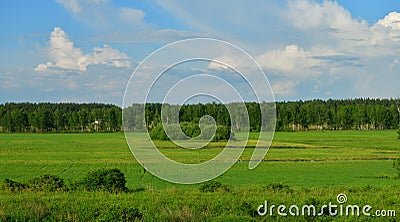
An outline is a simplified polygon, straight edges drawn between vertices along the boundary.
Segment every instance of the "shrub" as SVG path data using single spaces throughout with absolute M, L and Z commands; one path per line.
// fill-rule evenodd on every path
M 29 187 L 27 186 L 29 185 L 21 183 L 16 181 L 14 181 L 10 179 L 5 179 L 5 187 L 7 190 L 14 191 L 21 191 Z
M 191 132 L 192 133 L 194 133 L 194 131 L 193 129 L 189 129 L 189 124 L 185 123 L 181 123 L 180 125 L 176 124 L 172 125 L 167 125 L 166 130 L 171 139 L 176 140 L 186 140 L 191 138 L 192 136 Z M 181 133 L 176 129 L 180 128 L 183 132 L 183 134 Z M 167 138 L 168 140 L 170 139 L 168 138 Z M 162 128 L 162 125 L 161 126 Z
M 143 216 L 143 213 L 141 212 L 136 208 L 130 206 L 128 207 L 124 207 L 116 205 L 112 204 L 114 205 L 108 206 L 106 210 L 104 210 L 96 220 L 97 221 L 130 221 L 141 220 Z
M 288 185 L 285 185 L 279 182 L 275 182 L 268 184 L 266 187 L 266 188 L 274 191 L 274 192 L 283 191 L 290 191 L 290 189 Z
M 231 134 L 231 128 L 227 126 L 217 126 L 216 133 L 216 134 L 213 139 L 213 141 L 225 141 L 231 139 L 229 138 L 233 139 L 234 137 L 233 131 Z
M 128 190 L 131 192 L 144 192 L 146 189 L 143 187 L 137 187 L 139 188 L 135 188 Z
M 30 183 L 23 183 L 11 180 L 12 179 L 5 179 L 5 186 L 7 190 L 14 191 L 32 190 L 37 191 L 47 191 L 51 192 L 63 190 L 66 188 L 63 179 L 53 175 L 41 175 L 43 176 L 35 177 L 28 182 Z
M 158 125 L 149 131 L 149 134 L 152 140 L 169 140 L 167 135 L 166 134 L 162 125 L 160 125 L 162 124 Z
M 63 179 L 53 175 L 41 175 L 43 176 L 36 177 L 31 180 L 29 184 L 30 188 L 37 191 L 48 191 L 52 192 L 57 191 L 64 189 L 64 183 Z
M 194 138 L 200 135 L 201 131 L 201 130 L 198 124 L 197 123 L 189 122 L 184 122 L 180 124 L 180 126 L 182 130 L 185 134 L 186 135 L 191 138 Z
M 218 190 L 229 191 L 229 188 L 225 185 L 218 181 L 207 181 L 201 185 L 199 189 L 200 191 L 205 193 L 206 192 L 214 192 Z
M 251 203 L 244 201 L 245 202 L 241 202 L 243 203 L 241 204 L 239 209 L 244 213 L 249 216 L 254 217 L 258 216 L 257 207 L 253 206 Z
M 185 140 L 197 137 L 201 134 L 201 139 L 208 139 L 212 137 L 214 133 L 214 126 L 210 125 L 204 127 L 202 132 L 197 123 L 189 122 L 182 122 L 179 126 L 185 135 L 178 134 L 176 130 L 177 125 L 171 125 L 166 127 L 166 129 L 171 138 L 168 138 L 166 133 L 162 124 L 160 124 L 153 128 L 149 133 L 151 139 L 156 140 L 171 140 L 169 139 L 178 140 Z M 233 139 L 234 135 L 231 131 L 231 128 L 227 126 L 218 125 L 214 136 L 211 141 L 225 141 L 231 138 Z
M 81 186 L 86 190 L 90 191 L 101 190 L 110 192 L 114 193 L 115 192 L 125 192 L 128 190 L 125 185 L 126 184 L 126 180 L 124 175 L 120 170 L 115 168 L 111 169 L 104 168 L 102 169 L 96 170 L 88 173 L 80 183 Z

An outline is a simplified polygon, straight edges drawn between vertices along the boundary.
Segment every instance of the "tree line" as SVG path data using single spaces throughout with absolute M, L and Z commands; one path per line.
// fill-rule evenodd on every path
M 294 130 L 315 129 L 342 130 L 357 129 L 355 130 L 395 129 L 399 127 L 400 118 L 399 113 L 399 101 L 394 99 L 364 99 L 342 100 L 333 100 L 331 99 L 326 101 L 320 100 L 289 102 L 277 103 L 277 128 L 280 130 Z
M 276 110 L 276 131 L 321 130 L 374 130 L 395 129 L 399 128 L 400 118 L 399 100 L 393 99 L 367 99 L 320 100 L 296 101 L 290 101 L 276 102 L 275 106 Z M 177 106 L 164 104 L 163 111 L 168 113 L 170 110 L 179 109 L 179 122 L 192 122 L 197 123 L 202 116 L 209 115 L 215 119 L 217 125 L 229 126 L 233 125 L 233 129 L 238 132 L 243 131 L 260 131 L 262 126 L 272 127 L 272 123 L 261 121 L 271 121 L 271 104 L 264 103 L 246 102 L 245 108 L 235 103 L 231 103 L 226 105 L 217 103 L 199 104 L 186 104 L 182 106 Z M 175 122 L 178 120 L 164 119 L 162 121 L 161 112 L 163 104 L 159 103 L 146 104 L 146 110 L 143 112 L 143 105 L 138 104 L 134 104 L 126 109 L 124 113 L 125 123 L 125 127 L 131 130 L 139 130 L 151 129 L 163 122 Z M 141 113 L 145 113 L 145 122 L 139 122 Z M 263 118 L 260 107 L 266 110 L 266 118 Z M 248 112 L 249 119 L 249 128 L 246 128 L 247 122 L 246 117 Z M 233 118 L 231 120 L 227 107 L 231 110 Z
M 124 121 L 125 130 L 140 131 L 151 130 L 161 124 L 162 120 L 161 111 L 163 104 L 159 103 L 150 103 L 145 106 L 138 104 L 134 104 L 124 109 L 124 120 L 122 120 L 122 109 L 116 105 L 92 103 L 88 104 L 65 103 L 6 103 L 0 105 L 0 117 L 1 131 L 6 132 L 115 132 L 122 131 L 122 121 Z M 400 119 L 397 99 L 357 99 L 335 100 L 325 100 L 291 101 L 276 102 L 276 131 L 318 130 L 373 130 L 394 129 L 398 128 Z M 264 103 L 247 102 L 244 106 L 236 103 L 224 104 L 215 103 L 201 104 L 186 104 L 181 106 L 164 104 L 164 111 L 169 112 L 180 112 L 174 119 L 163 119 L 164 122 L 179 122 L 198 123 L 205 114 L 213 117 L 217 125 L 232 127 L 236 132 L 245 131 L 260 131 L 263 125 L 271 126 L 273 124 L 264 121 L 271 121 L 271 118 L 262 118 L 261 107 L 267 110 L 273 110 L 272 104 Z M 228 108 L 232 113 L 233 118 L 231 120 Z M 246 119 L 248 113 L 249 119 Z
M 7 103 L 5 104 L 0 104 L 0 122 L 2 131 L 7 132 L 116 132 L 121 130 L 122 121 L 121 110 L 118 106 L 105 104 L 98 104 L 94 103 L 88 104 L 64 103 Z

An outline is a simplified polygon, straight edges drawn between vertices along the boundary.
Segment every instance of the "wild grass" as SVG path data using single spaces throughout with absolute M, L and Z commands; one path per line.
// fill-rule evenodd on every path
M 110 194 L 102 192 L 75 191 L 71 192 L 13 192 L 5 190 L 0 191 L 0 221 L 52 220 L 63 221 L 151 220 L 186 221 L 249 221 L 254 220 L 305 221 L 309 220 L 342 221 L 348 218 L 336 217 L 309 218 L 305 217 L 262 217 L 255 215 L 255 209 L 267 199 L 274 204 L 300 204 L 312 202 L 320 205 L 329 201 L 333 202 L 339 193 L 346 193 L 351 204 L 369 204 L 375 208 L 384 209 L 395 209 L 400 214 L 400 180 L 395 178 L 398 173 L 393 166 L 394 160 L 400 158 L 400 142 L 397 138 L 396 131 L 311 131 L 287 133 L 281 132 L 276 133 L 272 145 L 262 163 L 255 170 L 248 170 L 248 163 L 255 145 L 257 134 L 253 133 L 238 163 L 216 180 L 226 188 L 210 193 L 200 192 L 201 184 L 191 185 L 177 185 L 162 180 L 144 171 L 134 158 L 122 133 L 108 134 L 0 134 L 0 182 L 8 178 L 20 182 L 26 182 L 35 177 L 47 174 L 56 175 L 68 183 L 81 179 L 90 171 L 102 168 L 118 168 L 125 174 L 128 188 L 137 191 L 132 193 Z M 173 143 L 165 141 L 157 141 L 156 144 L 164 154 L 174 160 L 190 163 L 198 163 L 214 157 L 221 151 L 226 142 L 211 143 L 207 148 L 191 150 L 176 147 Z M 132 137 L 139 147 L 145 139 L 144 134 L 138 133 Z M 350 217 L 354 221 L 365 221 L 365 217 Z M 243 134 L 236 134 L 238 140 L 243 138 Z

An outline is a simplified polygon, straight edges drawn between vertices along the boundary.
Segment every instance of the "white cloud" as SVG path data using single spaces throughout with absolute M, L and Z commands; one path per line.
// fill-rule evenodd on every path
M 108 33 L 107 35 L 95 37 L 92 39 L 96 41 L 103 40 L 110 42 L 127 43 L 146 43 L 150 42 L 163 43 L 170 43 L 175 41 L 190 38 L 209 37 L 208 34 L 190 31 L 188 30 L 159 29 L 158 29 L 154 30 L 145 30 L 129 32 L 118 32 Z
M 51 68 L 55 68 L 69 70 L 73 70 L 85 72 L 87 70 L 87 66 L 92 65 L 97 65 L 99 64 L 117 67 L 130 67 L 130 58 L 125 54 L 105 44 L 103 47 L 95 47 L 92 54 L 84 54 L 80 48 L 76 48 L 73 43 L 69 38 L 67 34 L 59 27 L 55 27 L 53 31 L 50 35 L 49 47 L 47 48 L 49 59 L 52 60 L 39 65 L 34 69 L 37 71 L 45 71 Z
M 133 8 L 116 6 L 112 1 L 106 0 L 56 0 L 61 4 L 69 11 L 71 11 L 73 16 L 79 21 L 84 23 L 94 29 L 109 33 L 113 31 L 120 30 L 139 30 L 144 28 L 148 28 L 151 26 L 144 21 L 145 13 L 141 10 Z
M 356 55 L 360 57 L 371 56 L 382 56 L 392 54 L 399 53 L 400 29 L 400 13 L 396 12 L 392 12 L 387 15 L 376 23 L 370 26 L 366 21 L 354 19 L 349 11 L 345 9 L 336 2 L 324 0 L 321 4 L 311 0 L 292 0 L 288 2 L 288 13 L 287 17 L 290 23 L 301 32 L 306 40 L 301 40 L 311 45 L 309 48 L 323 48 L 327 49 L 334 54 L 339 54 Z
M 129 8 L 121 8 L 118 14 L 121 20 L 126 22 L 136 24 L 140 24 L 142 23 L 145 16 L 145 13 L 142 11 L 137 9 Z
M 394 74 L 398 67 L 398 55 L 400 55 L 400 13 L 395 11 L 381 17 L 383 18 L 372 25 L 360 18 L 354 18 L 351 13 L 336 1 L 326 0 L 319 1 L 313 0 L 261 1 L 253 4 L 230 1 L 231 2 L 205 0 L 200 3 L 194 3 L 186 1 L 157 0 L 158 4 L 182 21 L 191 26 L 194 30 L 212 33 L 249 51 L 272 78 L 271 82 L 277 94 L 286 95 L 296 92 L 298 97 L 323 97 L 328 94 L 333 97 L 345 95 L 346 97 L 375 95 L 391 97 L 395 96 L 397 89 L 393 83 L 396 78 Z M 306 94 L 311 92 L 316 94 Z
M 96 47 L 94 48 L 94 52 L 95 53 L 86 55 L 87 61 L 88 59 L 89 64 L 100 64 L 112 66 L 117 67 L 130 67 L 130 59 L 126 54 L 122 53 L 115 49 L 107 45 L 102 46 L 104 47 Z
M 257 62 L 264 68 L 271 71 L 293 77 L 299 77 L 304 78 L 317 75 L 319 72 L 312 69 L 320 64 L 320 61 L 314 59 L 311 53 L 296 45 L 287 45 L 284 50 L 276 50 L 268 51 L 256 57 Z
M 377 22 L 377 24 L 381 25 L 385 27 L 389 27 L 393 30 L 395 30 L 400 31 L 400 13 L 396 12 L 392 12 L 390 13 L 382 19 Z
M 272 89 L 275 96 L 279 96 L 282 97 L 295 95 L 297 93 L 295 89 L 297 84 L 295 81 L 289 80 L 279 80 L 281 81 L 277 81 L 272 84 Z
M 317 76 L 321 74 L 321 71 L 317 68 L 324 63 L 321 59 L 315 59 L 312 53 L 303 49 L 297 45 L 288 45 L 283 49 L 271 50 L 256 56 L 255 59 L 259 66 L 270 74 L 289 77 L 299 80 L 309 79 Z M 250 68 L 247 56 L 234 53 L 225 53 L 225 55 L 212 59 L 217 62 L 210 62 L 207 68 L 218 70 L 225 70 L 231 67 L 248 71 L 249 73 L 256 71 L 254 66 Z M 218 62 L 222 62 L 228 65 L 228 67 Z
M 327 30 L 343 32 L 344 31 L 348 32 L 352 30 L 355 26 L 364 25 L 368 24 L 364 21 L 358 21 L 353 19 L 349 11 L 345 9 L 336 2 L 328 1 L 325 0 L 320 4 L 314 1 L 308 0 L 289 0 L 288 3 L 288 17 L 293 25 L 302 30 L 307 29 L 314 29 L 321 28 Z
M 236 53 L 232 52 L 228 53 L 224 53 L 226 54 L 218 57 L 212 59 L 207 68 L 217 70 L 229 70 L 233 68 L 233 69 L 238 70 L 242 69 L 244 70 L 249 69 L 249 65 L 247 62 L 249 61 L 246 55 L 240 55 Z
M 61 4 L 66 8 L 74 13 L 78 13 L 81 9 L 80 4 L 79 6 L 78 0 L 57 0 L 57 2 Z
M 157 29 L 157 24 L 168 24 L 155 20 L 151 24 L 145 22 L 146 12 L 139 9 L 118 6 L 111 1 L 97 0 L 56 0 L 68 10 L 75 20 L 87 28 L 90 36 L 94 42 L 102 42 L 98 47 L 85 48 L 82 42 L 72 41 L 63 30 L 53 30 L 46 51 L 48 59 L 36 63 L 38 72 L 33 77 L 29 71 L 23 74 L 3 76 L 0 80 L 4 87 L 17 86 L 21 88 L 38 89 L 54 88 L 53 94 L 71 93 L 71 97 L 83 98 L 87 101 L 93 101 L 92 97 L 96 93 L 101 93 L 111 100 L 112 92 L 121 93 L 128 76 L 124 76 L 126 70 L 113 67 L 128 67 L 130 57 L 108 45 L 102 46 L 103 42 L 133 43 L 151 42 L 156 44 L 145 44 L 152 47 L 163 43 L 191 37 L 211 36 L 231 42 L 252 54 L 267 73 L 278 99 L 322 98 L 329 93 L 329 97 L 379 96 L 393 97 L 398 96 L 398 73 L 400 73 L 400 12 L 394 12 L 382 16 L 381 20 L 369 24 L 360 18 L 354 18 L 350 12 L 333 0 L 285 0 L 258 1 L 251 3 L 244 1 L 215 1 L 207 0 L 199 2 L 180 0 L 155 0 L 178 21 L 186 24 L 185 30 Z M 218 60 L 228 61 L 240 67 L 248 65 L 242 60 L 221 52 L 222 57 L 211 56 Z M 99 79 L 102 74 L 108 74 L 107 79 Z M 3 90 L 0 94 L 8 95 L 8 90 Z M 26 97 L 34 94 L 20 96 L 26 101 Z M 138 57 L 147 56 L 138 53 Z
M 391 47 L 392 49 L 393 44 L 397 45 L 397 49 L 399 49 L 398 43 L 400 42 L 400 13 L 396 12 L 391 12 L 386 16 L 382 19 L 377 22 L 371 29 L 373 33 L 371 40 L 371 44 L 385 46 L 384 48 L 390 48 L 385 50 L 386 53 Z
M 108 0 L 57 0 L 57 2 L 61 4 L 66 8 L 74 13 L 78 13 L 81 12 L 82 8 L 82 6 L 87 4 L 91 5 L 95 4 L 104 3 L 108 2 Z
M 154 0 L 162 8 L 169 12 L 180 21 L 188 25 L 196 32 L 212 33 L 213 37 L 231 42 L 240 46 L 247 50 L 255 50 L 258 54 L 257 50 L 266 51 L 265 46 L 276 45 L 276 42 L 269 41 L 275 31 L 286 30 L 286 25 L 276 21 L 280 18 L 285 1 L 278 0 L 262 1 L 257 1 L 250 3 L 246 1 L 236 1 L 222 0 L 218 1 L 210 0 L 197 1 L 177 0 Z
M 145 21 L 146 14 L 144 11 L 137 8 L 116 6 L 112 1 L 106 0 L 56 0 L 61 4 L 69 11 L 73 13 L 73 17 L 96 31 L 95 37 L 91 40 L 105 42 L 131 43 L 146 42 L 169 43 L 182 39 L 200 37 L 209 37 L 207 33 L 190 30 L 178 30 L 169 28 L 159 29 L 155 23 L 149 23 Z

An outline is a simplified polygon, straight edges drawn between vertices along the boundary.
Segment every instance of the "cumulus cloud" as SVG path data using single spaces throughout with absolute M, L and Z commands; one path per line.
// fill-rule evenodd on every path
M 293 25 L 302 30 L 307 29 L 313 29 L 322 28 L 326 30 L 337 31 L 341 32 L 346 31 L 351 31 L 355 26 L 364 25 L 368 25 L 364 20 L 359 21 L 352 18 L 351 13 L 345 9 L 336 2 L 328 1 L 324 1 L 320 4 L 314 1 L 308 0 L 289 0 L 288 3 L 288 17 Z
M 395 30 L 400 31 L 400 13 L 396 12 L 392 12 L 390 13 L 382 19 L 377 22 L 377 24 L 381 25 L 385 27 L 389 27 L 393 30 Z
M 48 56 L 51 61 L 44 63 L 38 65 L 35 69 L 37 71 L 45 71 L 52 68 L 64 69 L 65 70 L 72 70 L 84 72 L 86 71 L 89 65 L 97 65 L 99 64 L 117 67 L 130 67 L 130 58 L 125 54 L 105 44 L 103 47 L 95 47 L 92 54 L 84 54 L 80 48 L 76 48 L 73 43 L 65 32 L 59 27 L 55 27 L 50 35 L 49 46 L 47 49 Z
M 346 97 L 357 96 L 385 95 L 388 97 L 397 96 L 397 89 L 393 84 L 394 74 L 398 69 L 400 50 L 400 12 L 392 12 L 384 16 L 378 21 L 370 23 L 360 18 L 354 18 L 351 13 L 336 1 L 326 0 L 319 1 L 311 0 L 261 1 L 254 4 L 231 2 L 227 4 L 223 1 L 216 3 L 209 1 L 193 4 L 188 1 L 157 1 L 159 5 L 198 31 L 212 32 L 242 47 L 250 53 L 272 78 L 272 83 L 275 93 L 282 95 L 290 95 L 294 93 L 298 96 L 321 97 L 328 94 L 323 90 L 330 90 L 330 96 L 346 95 Z M 231 13 L 238 11 L 251 11 L 251 13 Z M 307 92 L 316 92 L 307 96 Z M 235 14 L 233 19 L 230 13 Z M 207 6 L 213 4 L 212 8 Z
M 396 43 L 400 42 L 400 13 L 396 12 L 391 12 L 386 16 L 382 19 L 380 19 L 372 28 L 373 33 L 374 31 L 374 40 L 373 44 L 385 44 Z
M 297 45 L 288 45 L 282 50 L 280 49 L 276 50 L 268 51 L 256 57 L 257 62 L 262 66 L 262 68 L 293 77 L 305 77 L 314 76 L 319 73 L 312 69 L 320 64 L 320 61 L 314 59 L 311 53 L 305 50 Z
M 336 2 L 328 1 L 324 1 L 320 3 L 310 0 L 292 0 L 288 2 L 288 13 L 287 17 L 290 23 L 300 31 L 305 38 L 310 39 L 309 44 L 316 48 L 323 48 L 335 53 L 340 54 L 344 53 L 352 56 L 356 55 L 360 57 L 371 56 L 383 56 L 398 53 L 399 47 L 398 43 L 400 40 L 400 13 L 396 12 L 392 12 L 374 24 L 370 25 L 365 21 L 354 19 L 349 11 L 345 9 Z M 324 54 L 320 49 L 319 56 Z

